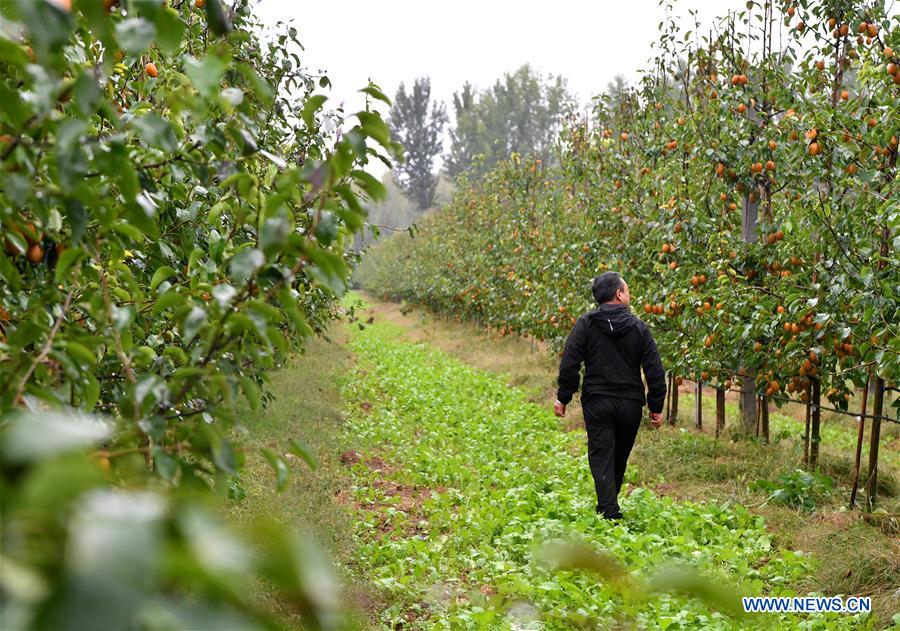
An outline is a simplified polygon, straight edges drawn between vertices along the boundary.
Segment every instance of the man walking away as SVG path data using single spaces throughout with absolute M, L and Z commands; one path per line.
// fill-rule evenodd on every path
M 559 372 L 557 398 L 554 410 L 557 416 L 565 416 L 566 407 L 579 387 L 581 363 L 586 364 L 581 399 L 588 439 L 588 458 L 598 500 L 596 510 L 608 519 L 620 519 L 622 515 L 617 498 L 622 485 L 628 459 L 641 421 L 644 403 L 649 406 L 651 425 L 657 428 L 662 424 L 662 411 L 666 393 L 664 371 L 654 339 L 647 325 L 631 312 L 629 287 L 617 272 L 605 272 L 593 280 L 592 293 L 599 307 L 579 317 L 565 344 Z M 646 397 L 641 376 L 642 367 L 648 386 Z

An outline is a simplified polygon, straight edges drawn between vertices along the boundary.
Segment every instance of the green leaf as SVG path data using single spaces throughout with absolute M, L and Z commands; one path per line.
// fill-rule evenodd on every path
M 159 286 L 162 281 L 167 279 L 168 277 L 176 275 L 176 270 L 169 266 L 162 266 L 156 270 L 153 275 L 150 284 L 150 291 L 153 292 Z
M 152 23 L 142 18 L 128 18 L 116 24 L 115 30 L 116 36 L 122 47 L 128 53 L 137 55 L 145 52 L 150 48 L 156 34 L 156 28 Z
M 356 114 L 360 121 L 362 131 L 374 139 L 380 144 L 387 149 L 392 149 L 392 144 L 390 138 L 390 132 L 385 122 L 380 115 L 374 113 L 361 111 Z
M 166 8 L 160 11 L 156 19 L 157 44 L 161 51 L 166 55 L 175 55 L 180 49 L 182 40 L 186 27 L 179 15 L 173 8 Z
M 44 459 L 63 452 L 77 450 L 98 444 L 112 436 L 114 425 L 108 420 L 73 409 L 47 410 L 39 412 L 20 412 L 13 415 L 9 420 L 2 435 L 3 439 L 0 451 L 7 462 L 18 463 Z
M 380 181 L 370 174 L 361 170 L 352 170 L 350 175 L 356 179 L 360 187 L 375 201 L 382 201 L 386 199 L 388 194 L 386 187 Z
M 112 229 L 116 232 L 121 234 L 131 240 L 132 242 L 139 243 L 144 240 L 145 236 L 137 227 L 125 222 L 117 222 L 112 225 Z
M 185 57 L 184 65 L 185 73 L 200 93 L 205 96 L 211 98 L 215 96 L 219 91 L 222 76 L 227 67 L 227 62 L 210 52 L 201 62 L 193 57 Z
M 174 152 L 177 146 L 177 140 L 169 122 L 152 113 L 138 118 L 132 119 L 131 124 L 138 132 L 144 142 L 167 152 Z
M 261 250 L 254 248 L 245 248 L 236 254 L 231 260 L 229 264 L 229 268 L 232 279 L 237 286 L 241 286 L 261 268 L 265 262 L 265 256 Z
M 96 364 L 97 360 L 96 356 L 92 350 L 81 344 L 72 340 L 68 340 L 64 342 L 67 353 L 75 359 L 83 364 L 86 364 L 90 366 Z
M 206 319 L 206 312 L 201 308 L 197 307 L 193 307 L 185 317 L 183 325 L 183 338 L 186 343 L 191 341 L 196 336 Z
M 154 467 L 159 475 L 164 479 L 168 481 L 173 481 L 179 469 L 178 460 L 159 446 L 154 446 L 152 450 L 152 458 Z
M 296 333 L 302 337 L 308 337 L 314 333 L 312 329 L 297 306 L 297 300 L 293 295 L 288 287 L 283 287 L 277 291 L 277 295 L 285 311 L 292 322 Z
M 267 448 L 261 448 L 261 452 L 276 474 L 276 488 L 279 493 L 286 488 L 289 477 L 290 470 L 282 458 Z
M 295 439 L 291 439 L 289 452 L 303 459 L 312 470 L 318 469 L 319 464 L 317 458 L 311 447 Z
M 226 15 L 222 6 L 218 0 L 207 0 L 205 5 L 206 11 L 207 21 L 210 29 L 214 35 L 221 36 L 228 34 L 233 28 L 231 23 Z
M 81 260 L 86 254 L 80 247 L 70 247 L 63 251 L 57 262 L 54 274 L 56 284 L 62 283 L 73 266 Z
M 230 443 L 214 428 L 207 425 L 203 429 L 209 441 L 212 459 L 215 465 L 221 470 L 231 474 L 237 473 L 237 460 Z
M 310 131 L 314 129 L 315 116 L 316 112 L 320 109 L 327 99 L 327 96 L 323 95 L 311 95 L 306 101 L 302 110 L 302 117 Z
M 385 102 L 389 106 L 393 105 L 391 101 L 375 84 L 370 82 L 370 83 L 367 87 L 360 90 L 360 91 L 370 95 L 374 98 Z
M 259 388 L 255 382 L 248 377 L 241 377 L 240 382 L 242 390 L 252 410 L 258 410 L 260 403 Z
M 38 59 L 42 58 L 51 53 L 59 52 L 64 44 L 68 41 L 74 26 L 74 20 L 72 15 L 52 2 L 23 0 L 13 5 L 20 15 L 28 30 L 29 38 Z

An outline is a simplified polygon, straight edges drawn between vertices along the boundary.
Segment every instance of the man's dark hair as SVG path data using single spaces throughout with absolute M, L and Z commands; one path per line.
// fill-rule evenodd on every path
M 595 299 L 598 304 L 602 304 L 613 300 L 618 290 L 624 288 L 623 279 L 617 272 L 605 272 L 594 279 L 592 286 L 592 292 Z

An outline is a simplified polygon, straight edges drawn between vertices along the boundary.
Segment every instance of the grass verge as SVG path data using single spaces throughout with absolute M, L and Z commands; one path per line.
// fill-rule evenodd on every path
M 268 388 L 274 397 L 265 408 L 258 411 L 240 410 L 246 435 L 244 442 L 248 447 L 245 467 L 231 490 L 227 516 L 236 525 L 251 525 L 260 515 L 272 518 L 299 533 L 312 535 L 336 565 L 338 578 L 343 586 L 343 599 L 349 606 L 346 628 L 364 628 L 370 625 L 373 612 L 382 607 L 373 597 L 366 583 L 354 579 L 346 566 L 354 560 L 353 514 L 335 499 L 348 485 L 346 471 L 340 461 L 339 436 L 347 428 L 337 379 L 353 365 L 353 357 L 345 346 L 346 330 L 343 324 L 336 324 L 327 332 L 327 339 L 318 338 L 311 341 L 303 354 L 297 357 L 285 368 L 273 374 Z M 301 459 L 287 455 L 292 470 L 288 488 L 276 493 L 275 473 L 259 452 L 258 447 L 285 446 L 292 438 L 307 445 L 319 462 L 314 471 Z M 300 628 L 299 619 L 266 584 L 258 584 L 258 589 L 265 602 L 287 628 Z

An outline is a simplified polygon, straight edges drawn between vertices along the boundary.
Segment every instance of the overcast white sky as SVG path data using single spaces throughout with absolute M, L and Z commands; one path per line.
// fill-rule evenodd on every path
M 528 62 L 545 77 L 550 73 L 566 76 L 570 90 L 586 105 L 593 94 L 603 91 L 616 74 L 623 74 L 632 84 L 652 54 L 651 43 L 657 39 L 659 23 L 666 15 L 656 0 L 611 1 L 607 0 L 538 2 L 498 0 L 459 0 L 443 3 L 407 0 L 372 1 L 348 0 L 339 3 L 280 0 L 258 0 L 256 12 L 267 25 L 289 20 L 296 27 L 305 49 L 304 66 L 310 71 L 326 70 L 333 85 L 328 97 L 345 103 L 345 111 L 352 112 L 364 108 L 364 95 L 357 92 L 371 79 L 392 99 L 402 81 L 409 87 L 417 77 L 430 76 L 433 97 L 445 102 L 452 123 L 452 96 L 467 80 L 482 90 L 504 75 Z M 708 24 L 731 9 L 744 8 L 745 0 L 681 0 L 675 4 L 674 14 L 687 18 L 689 9 L 696 9 L 702 22 Z M 385 168 L 371 170 L 379 177 Z

